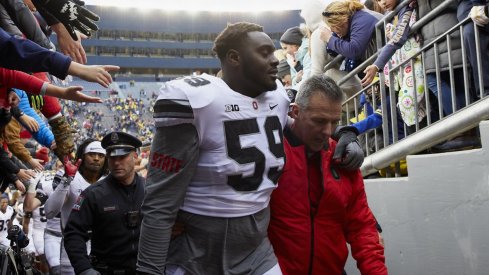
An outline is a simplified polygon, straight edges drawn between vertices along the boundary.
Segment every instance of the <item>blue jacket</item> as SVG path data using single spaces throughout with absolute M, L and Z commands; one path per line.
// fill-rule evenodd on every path
M 71 58 L 57 52 L 52 52 L 44 48 L 29 40 L 19 39 L 10 35 L 2 29 L 0 27 L 0 66 L 10 69 L 19 70 L 27 72 L 47 72 L 63 80 L 67 75 L 68 69 L 71 63 Z
M 28 96 L 23 90 L 14 89 L 16 93 L 20 99 L 19 105 L 19 109 L 27 115 L 33 118 L 38 122 L 39 126 L 39 131 L 35 132 L 31 132 L 32 136 L 37 142 L 46 147 L 50 148 L 50 147 L 54 140 L 54 135 L 50 129 L 43 120 L 30 105 L 29 101 Z

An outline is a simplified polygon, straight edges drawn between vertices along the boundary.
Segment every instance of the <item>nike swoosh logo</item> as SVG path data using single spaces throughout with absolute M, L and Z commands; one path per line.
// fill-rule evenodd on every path
M 279 105 L 277 104 L 273 105 L 269 104 L 270 111 L 271 110 L 272 110 Z

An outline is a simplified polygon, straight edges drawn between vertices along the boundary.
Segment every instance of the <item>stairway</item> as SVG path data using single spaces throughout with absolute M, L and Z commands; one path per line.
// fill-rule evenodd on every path
M 483 148 L 457 152 L 423 155 L 412 155 L 407 157 L 409 177 L 403 178 L 369 179 L 365 182 L 369 205 L 382 227 L 386 246 L 385 252 L 389 273 L 398 275 L 409 274 L 425 274 L 462 275 L 489 274 L 489 121 L 482 121 L 479 126 Z M 349 259 L 346 270 L 349 275 L 359 274 L 354 260 Z

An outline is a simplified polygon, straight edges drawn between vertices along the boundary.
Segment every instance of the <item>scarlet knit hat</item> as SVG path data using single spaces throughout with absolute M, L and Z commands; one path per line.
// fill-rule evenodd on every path
M 45 147 L 41 147 L 41 148 L 37 150 L 35 155 L 36 159 L 42 160 L 44 164 L 48 162 L 49 162 L 49 149 Z

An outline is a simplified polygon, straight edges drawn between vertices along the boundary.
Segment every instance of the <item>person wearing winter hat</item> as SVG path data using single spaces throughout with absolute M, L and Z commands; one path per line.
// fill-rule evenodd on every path
M 280 79 L 284 86 L 285 87 L 290 87 L 292 84 L 291 73 L 290 66 L 287 61 L 287 60 L 284 59 L 283 61 L 282 59 L 277 67 L 278 71 L 277 75 L 279 79 Z
M 302 43 L 302 40 L 304 36 L 301 31 L 299 27 L 293 27 L 288 29 L 287 29 L 282 36 L 281 35 L 280 41 L 283 47 L 287 52 L 289 54 L 295 54 L 295 53 Z M 286 47 L 283 46 L 285 45 Z
M 308 51 L 308 38 L 304 34 L 304 30 L 299 27 L 294 27 L 287 29 L 281 37 L 280 40 L 282 48 L 286 51 L 287 61 L 291 68 L 291 73 L 292 85 L 295 85 L 301 81 L 304 72 L 303 71 L 307 64 L 310 64 L 310 57 Z

